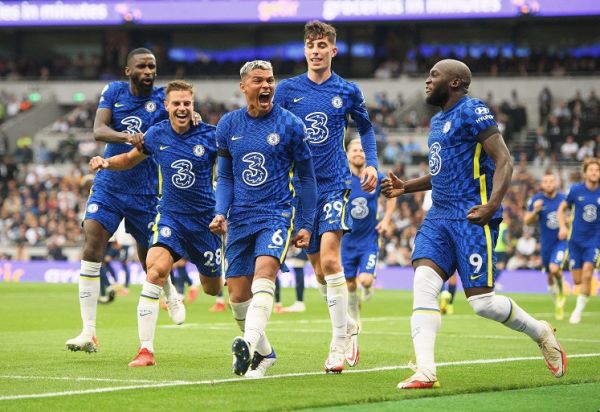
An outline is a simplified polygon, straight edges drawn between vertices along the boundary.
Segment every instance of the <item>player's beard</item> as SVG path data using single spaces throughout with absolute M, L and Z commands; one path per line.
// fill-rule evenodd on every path
M 142 81 L 142 77 L 141 76 L 139 77 L 135 77 L 133 80 L 134 85 L 140 95 L 147 95 L 151 94 L 153 87 L 154 83 L 154 79 L 153 78 L 151 83 L 145 83 Z
M 439 86 L 431 90 L 430 94 L 426 97 L 425 101 L 426 103 L 434 106 L 443 107 L 448 100 L 449 96 L 448 88 L 440 87 L 443 85 L 439 85 Z

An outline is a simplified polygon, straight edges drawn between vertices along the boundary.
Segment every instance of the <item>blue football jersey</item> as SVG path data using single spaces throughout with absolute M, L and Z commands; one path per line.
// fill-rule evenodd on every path
M 362 93 L 356 84 L 345 80 L 334 73 L 328 80 L 321 84 L 317 84 L 311 81 L 306 73 L 295 77 L 281 81 L 276 88 L 274 102 L 289 110 L 302 119 L 306 128 L 306 138 L 312 153 L 318 192 L 322 193 L 334 190 L 351 189 L 351 175 L 344 147 L 344 141 L 349 115 L 356 123 L 361 136 L 373 130 L 371 124 Z M 367 137 L 372 140 L 373 151 L 368 151 L 364 145 L 367 165 L 377 167 L 377 157 L 375 147 L 374 136 L 371 132 Z
M 353 219 L 352 231 L 344 234 L 344 241 L 358 242 L 364 239 L 370 241 L 376 240 L 378 236 L 376 229 L 378 221 L 378 199 L 381 189 L 381 181 L 385 176 L 378 172 L 378 181 L 376 189 L 371 192 L 365 192 L 361 187 L 360 177 L 352 174 L 352 186 L 349 198 L 350 209 L 350 213 Z
M 164 107 L 165 94 L 164 89 L 155 87 L 150 96 L 133 96 L 130 91 L 129 82 L 110 82 L 102 91 L 98 107 L 108 109 L 112 112 L 111 128 L 116 131 L 134 134 L 140 132 L 144 133 L 153 125 L 169 117 Z M 130 170 L 120 171 L 100 170 L 96 175 L 94 182 L 96 184 L 101 183 L 102 187 L 113 192 L 128 194 L 158 194 L 157 181 L 158 177 L 156 164 L 150 157 Z M 127 143 L 107 143 L 104 156 L 106 158 L 130 151 L 133 147 Z
M 431 119 L 428 143 L 429 149 L 429 164 L 432 188 L 432 206 L 427 215 L 429 219 L 465 219 L 469 209 L 476 205 L 486 204 L 492 191 L 492 181 L 495 168 L 494 161 L 483 151 L 482 144 L 477 140 L 480 133 L 498 125 L 491 111 L 481 100 L 465 96 L 449 109 L 438 113 Z M 499 218 L 503 215 L 501 207 L 492 218 Z
M 256 118 L 249 115 L 246 107 L 228 113 L 222 117 L 217 126 L 217 144 L 219 151 L 227 151 L 232 158 L 233 186 L 233 198 L 228 217 L 244 215 L 247 211 L 252 215 L 270 215 L 283 212 L 290 213 L 294 191 L 291 181 L 294 173 L 294 162 L 308 160 L 311 155 L 305 140 L 303 123 L 293 114 L 275 104 L 273 108 L 266 116 Z
M 573 220 L 570 239 L 578 243 L 597 242 L 600 237 L 600 219 L 598 216 L 598 210 L 600 207 L 600 187 L 591 192 L 583 182 L 572 186 L 569 191 L 566 200 L 569 206 L 574 206 L 573 215 Z
M 196 126 L 191 126 L 187 132 L 180 135 L 173 130 L 169 120 L 165 120 L 148 129 L 144 138 L 144 147 L 157 163 L 159 170 L 159 184 L 161 188 L 162 196 L 159 202 L 159 211 L 164 212 L 168 211 L 183 214 L 214 213 L 215 203 L 214 185 L 217 153 L 215 133 L 215 126 L 202 123 Z
M 548 198 L 543 192 L 539 192 L 530 199 L 528 203 L 528 211 L 533 211 L 533 206 L 536 201 L 540 199 L 543 201 L 543 207 L 538 213 L 540 229 L 540 240 L 542 252 L 552 247 L 558 241 L 558 236 L 559 228 L 557 211 L 560 204 L 567 197 L 563 194 L 559 193 L 553 198 Z

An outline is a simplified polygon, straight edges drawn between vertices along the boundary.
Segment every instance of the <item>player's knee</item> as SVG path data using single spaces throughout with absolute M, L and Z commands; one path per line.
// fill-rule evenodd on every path
M 347 278 L 346 281 L 349 293 L 350 292 L 352 292 L 356 291 L 357 287 L 357 285 L 356 278 Z
M 427 266 L 418 266 L 415 270 L 415 274 L 413 286 L 413 292 L 414 298 L 413 305 L 413 309 L 419 308 L 438 309 L 438 296 L 443 285 L 443 280 L 434 269 Z
M 359 280 L 363 287 L 368 288 L 372 287 L 373 283 L 373 276 L 366 274 L 368 275 L 361 275 L 359 276 Z
M 221 290 L 221 286 L 220 283 L 213 282 L 209 282 L 207 283 L 203 283 L 202 285 L 204 293 L 210 296 L 217 296 L 220 290 Z
M 321 256 L 321 267 L 324 273 L 329 274 L 337 273 L 342 271 L 340 260 L 335 256 Z
M 501 322 L 506 319 L 506 311 L 501 310 L 500 305 L 495 301 L 501 297 L 495 295 L 495 292 L 491 292 L 485 294 L 472 296 L 468 298 L 468 302 L 476 314 L 484 318 L 494 320 Z

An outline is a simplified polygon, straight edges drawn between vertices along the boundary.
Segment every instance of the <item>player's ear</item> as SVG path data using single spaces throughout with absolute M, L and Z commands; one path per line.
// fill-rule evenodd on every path
M 331 51 L 332 58 L 336 56 L 338 52 L 338 48 L 334 46 L 332 49 L 332 53 Z
M 165 99 L 164 102 L 165 109 L 169 108 L 168 107 L 168 99 Z
M 127 66 L 126 65 L 124 71 L 126 76 L 129 77 L 131 74 L 132 73 L 130 68 Z

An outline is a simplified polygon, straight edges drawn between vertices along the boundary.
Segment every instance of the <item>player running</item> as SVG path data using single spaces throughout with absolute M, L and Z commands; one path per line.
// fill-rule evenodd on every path
M 343 144 L 349 116 L 356 122 L 366 158 L 366 165 L 360 176 L 361 188 L 367 192 L 373 191 L 377 184 L 377 157 L 374 133 L 362 93 L 356 84 L 346 81 L 332 71 L 332 60 L 337 54 L 335 27 L 318 21 L 311 21 L 305 25 L 304 38 L 304 51 L 308 69 L 306 73 L 283 81 L 278 86 L 275 101 L 302 119 L 306 127 L 307 139 L 313 158 L 317 183 L 318 199 L 314 227 L 307 253 L 320 285 L 320 291 L 327 299 L 332 326 L 332 337 L 329 354 L 324 365 L 325 372 L 341 373 L 344 368 L 345 361 L 351 366 L 355 366 L 359 359 L 358 337 L 359 324 L 348 316 L 348 291 L 341 260 L 341 236 L 352 227 L 352 220 L 347 208 L 351 184 L 351 176 Z
M 226 278 L 233 315 L 244 336 L 236 337 L 232 344 L 234 374 L 261 378 L 276 361 L 276 355 L 264 332 L 273 308 L 276 276 L 285 258 L 290 242 L 301 248 L 308 247 L 314 214 L 316 192 L 313 166 L 310 152 L 306 143 L 303 124 L 296 116 L 272 102 L 275 84 L 271 62 L 257 60 L 246 63 L 240 70 L 240 87 L 248 106 L 224 115 L 217 125 L 218 160 L 217 213 L 209 227 L 215 233 L 227 236 L 225 253 L 226 261 Z M 293 224 L 295 211 L 293 206 L 294 188 L 291 183 L 291 176 L 297 172 L 299 177 L 302 211 L 296 236 L 292 239 Z
M 389 234 L 391 230 L 391 218 L 396 206 L 396 199 L 386 199 L 385 211 L 382 219 L 378 221 L 378 200 L 381 190 L 381 180 L 386 176 L 379 174 L 377 187 L 374 191 L 366 192 L 361 189 L 360 176 L 365 166 L 365 155 L 359 139 L 354 139 L 348 144 L 347 155 L 352 176 L 352 189 L 349 197 L 350 211 L 353 221 L 352 231 L 344 234 L 341 245 L 341 255 L 349 293 L 348 310 L 351 318 L 360 321 L 360 300 L 357 288 L 364 288 L 365 300 L 369 299 L 373 292 L 372 288 L 376 272 L 376 267 L 380 246 L 380 236 Z
M 554 329 L 546 322 L 534 319 L 511 299 L 494 293 L 495 259 L 494 247 L 502 214 L 501 202 L 509 186 L 513 168 L 510 154 L 498 129 L 496 121 L 489 108 L 481 100 L 467 96 L 472 74 L 463 62 L 447 59 L 434 64 L 426 81 L 426 102 L 443 109 L 431 119 L 429 139 L 429 175 L 402 182 L 392 172 L 383 183 L 382 191 L 389 197 L 431 189 L 433 203 L 416 236 L 412 259 L 415 270 L 411 327 L 416 360 L 415 373 L 396 386 L 400 389 L 439 387 L 434 358 L 435 339 L 441 324 L 438 296 L 445 280 L 457 270 L 462 282 L 468 302 L 479 316 L 499 322 L 512 329 L 524 333 L 537 343 L 552 374 L 559 378 L 565 374 L 567 363 L 566 355 L 555 337 Z
M 566 212 L 568 207 L 572 207 L 573 222 L 568 242 L 568 251 L 573 279 L 576 285 L 580 285 L 576 306 L 569 319 L 570 324 L 578 324 L 581 320 L 582 313 L 590 297 L 592 278 L 595 264 L 599 254 L 600 236 L 600 219 L 598 215 L 600 204 L 600 160 L 592 157 L 584 161 L 583 166 L 584 182 L 572 186 L 566 198 L 560 205 L 558 210 L 559 232 L 559 239 L 567 239 L 568 232 Z
M 213 189 L 214 171 L 217 155 L 214 126 L 203 123 L 192 126 L 193 102 L 193 86 L 183 81 L 173 81 L 167 84 L 165 105 L 170 118 L 148 129 L 144 137 L 142 150 L 135 147 L 131 151 L 105 159 L 98 156 L 91 159 L 90 164 L 92 169 L 124 170 L 133 168 L 152 155 L 159 167 L 163 188 L 146 262 L 147 274 L 138 304 L 138 329 L 141 349 L 128 366 L 150 366 L 155 364 L 153 343 L 159 308 L 159 296 L 175 262 L 185 255 L 197 266 L 205 293 L 215 296 L 221 288 L 221 239 L 209 231 L 208 226 L 214 216 L 215 198 Z
M 84 238 L 79 285 L 80 310 L 84 328 L 79 336 L 66 341 L 67 349 L 74 351 L 96 352 L 98 347 L 96 335 L 96 312 L 100 286 L 100 270 L 108 240 L 117 229 L 122 219 L 125 219 L 125 228 L 136 240 L 139 259 L 144 269 L 148 247 L 148 238 L 156 212 L 158 188 L 158 172 L 154 162 L 148 158 L 131 170 L 118 172 L 107 170 L 100 171 L 96 176 L 87 202 L 83 225 Z M 105 153 L 107 157 L 131 151 L 131 142 L 142 137 L 144 132 L 152 125 L 167 118 L 168 114 L 164 108 L 164 89 L 153 86 L 157 72 L 155 55 L 147 48 L 136 48 L 128 54 L 125 75 L 129 78 L 128 82 L 111 82 L 102 90 L 94 123 L 94 136 L 96 140 L 107 143 Z M 169 281 L 165 287 L 170 316 L 177 324 L 185 320 L 185 308 L 177 298 L 176 291 Z
M 546 172 L 542 178 L 541 187 L 542 191 L 534 195 L 528 203 L 528 210 L 524 217 L 524 223 L 529 226 L 539 220 L 542 264 L 543 270 L 547 273 L 549 290 L 555 304 L 555 318 L 561 321 L 564 317 L 564 306 L 566 300 L 563 293 L 562 267 L 564 261 L 567 244 L 566 240 L 559 239 L 559 230 L 558 209 L 561 202 L 565 200 L 565 195 L 558 192 L 558 186 L 556 176 L 550 172 Z

